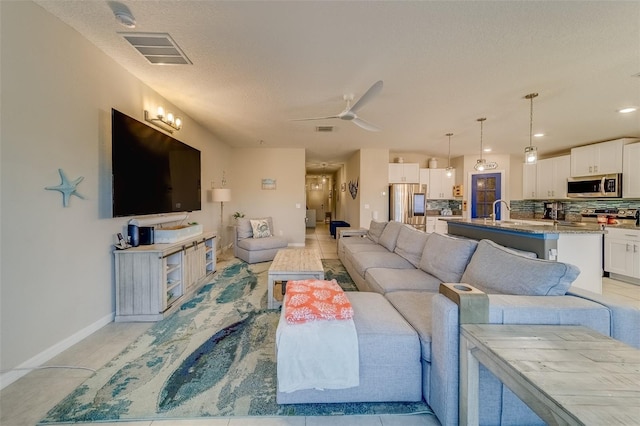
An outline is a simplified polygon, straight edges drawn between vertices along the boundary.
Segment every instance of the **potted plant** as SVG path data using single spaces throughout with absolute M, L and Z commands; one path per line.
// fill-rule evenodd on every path
M 245 215 L 241 212 L 237 211 L 233 214 L 234 219 L 236 220 L 240 218 L 244 218 Z

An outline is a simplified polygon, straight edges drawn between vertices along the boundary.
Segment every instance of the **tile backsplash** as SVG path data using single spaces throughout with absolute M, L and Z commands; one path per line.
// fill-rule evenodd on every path
M 566 220 L 577 221 L 581 220 L 581 210 L 589 208 L 595 209 L 616 208 L 640 208 L 640 199 L 594 200 L 569 200 L 561 201 L 564 206 Z M 527 219 L 538 219 L 543 217 L 545 200 L 512 200 L 510 203 L 512 218 Z

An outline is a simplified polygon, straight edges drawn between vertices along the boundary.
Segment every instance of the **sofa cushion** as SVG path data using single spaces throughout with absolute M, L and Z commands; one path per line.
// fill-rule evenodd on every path
M 351 254 L 366 252 L 381 252 L 388 253 L 388 250 L 379 244 L 372 243 L 370 244 L 352 244 L 345 246 L 345 251 Z
M 387 299 L 414 329 L 418 333 L 420 341 L 422 359 L 431 362 L 432 324 L 432 298 L 439 293 L 432 292 L 398 291 L 384 295 Z
M 349 257 L 355 270 L 360 276 L 364 277 L 366 271 L 370 268 L 378 267 L 396 269 L 414 269 L 414 266 L 407 260 L 397 254 L 386 251 L 384 252 L 364 252 L 352 254 Z
M 405 258 L 417 268 L 419 264 L 423 253 L 424 246 L 429 236 L 430 235 L 412 228 L 407 226 L 403 226 L 400 231 L 397 240 L 394 252 Z
M 489 240 L 481 240 L 462 277 L 462 282 L 470 284 L 487 293 L 522 295 L 564 295 L 580 272 L 576 266 L 559 262 L 524 257 Z
M 400 223 L 395 221 L 391 221 L 386 225 L 379 238 L 378 243 L 385 247 L 388 251 L 393 252 L 395 248 L 398 236 L 400 231 L 404 225 Z
M 460 282 L 462 276 L 478 244 L 475 240 L 455 238 L 435 233 L 432 233 L 426 242 L 419 265 L 421 269 L 446 283 L 456 283 Z
M 439 287 L 441 280 L 419 269 L 399 269 L 377 268 L 371 268 L 366 271 L 365 278 L 372 291 L 386 295 L 391 292 L 411 290 L 422 291 L 438 292 Z
M 250 221 L 253 233 L 253 238 L 266 238 L 272 235 L 271 229 L 269 223 L 266 219 L 251 219 Z
M 378 243 L 380 237 L 388 222 L 377 222 L 372 220 L 370 224 L 369 229 L 367 233 L 367 235 L 373 242 Z

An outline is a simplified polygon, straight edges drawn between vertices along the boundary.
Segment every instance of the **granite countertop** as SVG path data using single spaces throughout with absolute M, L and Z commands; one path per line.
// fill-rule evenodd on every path
M 637 226 L 633 224 L 619 224 L 617 225 L 606 225 L 605 228 L 628 229 L 631 230 L 636 230 L 640 231 L 640 226 Z
M 439 219 L 483 228 L 507 230 L 525 233 L 538 234 L 605 234 L 607 230 L 602 230 L 599 224 L 593 223 L 577 222 L 581 225 L 571 222 L 561 222 L 557 225 L 531 221 L 526 220 L 522 221 L 517 219 L 492 222 L 490 219 L 464 219 L 448 217 L 443 217 Z M 622 225 L 616 226 L 621 227 Z

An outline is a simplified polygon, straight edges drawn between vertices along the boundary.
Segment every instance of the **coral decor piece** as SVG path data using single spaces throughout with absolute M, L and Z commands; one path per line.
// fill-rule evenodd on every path
M 84 177 L 80 177 L 70 182 L 62 169 L 58 169 L 61 179 L 61 184 L 54 186 L 45 187 L 46 190 L 53 190 L 60 191 L 63 196 L 63 207 L 68 207 L 69 199 L 72 194 L 78 197 L 78 198 L 85 199 L 84 196 L 77 192 L 77 187 L 79 183 L 83 181 Z
M 359 178 L 358 178 L 354 181 L 350 181 L 349 184 L 349 190 L 353 199 L 355 200 L 357 195 L 358 189 L 358 182 Z

